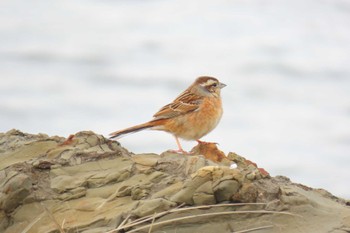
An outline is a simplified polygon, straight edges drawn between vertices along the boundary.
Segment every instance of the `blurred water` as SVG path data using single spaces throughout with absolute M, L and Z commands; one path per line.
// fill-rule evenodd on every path
M 287 175 L 294 181 L 326 189 L 337 195 L 349 198 L 348 180 L 350 176 L 349 162 L 350 136 L 350 2 L 345 0 L 278 0 L 160 1 L 96 1 L 70 1 L 2 0 L 0 4 L 0 132 L 15 128 L 27 132 L 66 136 L 81 130 L 90 130 L 104 134 L 149 120 L 158 109 L 172 100 L 199 75 L 213 75 L 228 85 L 223 91 L 225 113 L 218 128 L 202 140 L 218 142 L 225 152 L 234 151 L 254 161 L 274 175 Z M 134 152 L 159 152 L 176 147 L 174 139 L 165 133 L 145 131 L 120 139 L 123 146 Z M 184 141 L 184 148 L 189 149 L 196 143 Z

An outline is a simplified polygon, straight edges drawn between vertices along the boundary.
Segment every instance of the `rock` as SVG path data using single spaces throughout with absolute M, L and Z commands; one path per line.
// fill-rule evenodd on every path
M 2 193 L 0 197 L 1 209 L 2 209 L 6 212 L 12 211 L 12 210 L 16 209 L 19 205 L 23 203 L 24 199 L 30 194 L 32 186 L 32 183 L 29 177 L 29 176 L 15 172 L 9 172 L 8 176 L 3 183 L 1 189 L 0 187 L 1 193 Z
M 210 180 L 210 176 L 208 175 L 206 176 L 197 176 L 192 179 L 187 181 L 184 186 L 184 188 L 171 197 L 170 200 L 177 203 L 185 203 L 191 205 L 194 203 L 193 198 L 193 197 L 195 190 L 203 184 Z
M 83 187 L 77 187 L 73 189 L 71 189 L 57 196 L 59 197 L 56 197 L 60 200 L 67 201 L 73 199 L 77 199 L 85 196 L 87 192 L 87 189 Z
M 259 193 L 257 186 L 253 183 L 244 183 L 238 192 L 234 192 L 233 196 L 231 197 L 233 202 L 252 203 L 258 202 L 257 201 L 257 200 Z
M 239 183 L 235 180 L 229 179 L 225 179 L 225 176 L 222 180 L 215 182 L 217 183 L 213 185 L 213 187 L 215 198 L 218 203 L 226 201 L 231 201 L 234 194 L 236 194 L 240 187 L 240 183 Z
M 193 201 L 195 205 L 206 205 L 215 204 L 216 202 L 215 196 L 214 195 L 212 181 L 207 181 L 196 189 L 193 195 Z
M 132 160 L 137 164 L 145 166 L 152 167 L 156 166 L 160 157 L 159 155 L 155 154 L 147 153 L 149 154 L 144 154 L 134 155 L 132 156 Z
M 65 175 L 61 175 L 56 177 L 51 180 L 51 189 L 52 189 L 57 192 L 60 193 L 66 192 L 68 190 L 72 190 L 79 187 L 83 187 L 87 185 L 87 181 L 86 178 L 82 177 L 74 177 Z
M 139 185 L 132 187 L 130 195 L 131 195 L 132 200 L 138 200 L 146 198 L 150 193 L 150 190 L 152 186 L 151 184 L 149 185 Z
M 96 173 L 92 175 L 87 178 L 87 183 L 90 188 L 99 187 L 112 182 L 120 182 L 128 178 L 129 177 L 131 172 L 130 171 L 128 167 L 127 169 L 114 171 L 112 170 L 102 171 L 98 173 Z
M 183 182 L 177 182 L 173 184 L 172 184 L 167 187 L 164 188 L 157 192 L 152 195 L 152 198 L 157 198 L 162 197 L 168 199 L 175 193 L 179 192 L 183 187 L 184 186 Z
M 276 178 L 278 179 L 261 179 L 254 182 L 254 184 L 257 188 L 258 195 L 256 201 L 262 203 L 266 203 L 270 202 L 274 200 L 278 200 L 280 196 L 281 192 L 281 184 L 287 184 L 288 187 L 290 183 L 289 180 L 287 180 Z
M 0 211 L 0 232 L 4 232 L 6 228 L 7 228 L 9 224 L 9 220 L 7 216 L 4 211 Z
M 140 201 L 139 206 L 132 212 L 135 216 L 140 217 L 142 217 L 156 213 L 157 213 L 168 210 L 171 208 L 176 206 L 176 203 L 160 198 L 156 198 L 156 199 Z
M 244 158 L 244 157 L 238 155 L 238 154 L 231 152 L 227 155 L 227 158 L 237 164 L 239 170 L 246 170 L 251 171 L 246 173 L 247 179 L 252 180 L 256 179 L 257 178 L 266 178 L 270 176 L 268 172 L 264 169 L 263 168 L 259 168 L 256 163 L 253 162 Z
M 34 159 L 39 157 L 43 155 L 48 151 L 56 146 L 57 146 L 57 142 L 52 140 L 47 140 L 45 141 L 38 141 L 27 144 L 23 141 L 23 147 L 19 149 L 12 151 L 6 151 L 3 155 L 2 153 L 1 158 L 0 169 L 3 169 L 14 164 L 23 162 L 28 161 L 31 159 Z
M 163 217 L 155 218 L 151 232 L 181 233 L 190 232 L 225 232 L 244 231 L 269 225 L 269 228 L 259 230 L 263 232 L 282 232 L 290 233 L 299 232 L 346 232 L 350 227 L 350 211 L 346 201 L 336 197 L 324 190 L 315 189 L 299 184 L 295 184 L 285 177 L 271 177 L 264 169 L 260 168 L 254 163 L 234 153 L 229 153 L 227 157 L 212 143 L 199 144 L 192 155 L 184 155 L 167 152 L 160 154 L 141 154 L 135 155 L 122 148 L 118 142 L 111 141 L 90 131 L 85 131 L 72 134 L 67 138 L 59 137 L 50 137 L 44 134 L 35 135 L 23 133 L 16 129 L 0 135 L 0 232 L 11 233 L 19 232 L 38 233 L 60 232 L 58 226 L 62 226 L 64 232 L 82 232 L 89 233 L 114 231 L 118 227 L 125 231 L 149 232 L 149 226 L 155 213 L 163 213 Z M 148 216 L 150 221 L 129 226 L 140 218 Z M 223 206 L 218 204 L 231 204 L 236 202 L 236 206 Z M 264 213 L 260 211 L 275 211 L 274 214 Z M 157 225 L 161 221 L 174 221 Z M 197 205 L 206 205 L 198 210 Z M 246 214 L 239 214 L 240 209 Z

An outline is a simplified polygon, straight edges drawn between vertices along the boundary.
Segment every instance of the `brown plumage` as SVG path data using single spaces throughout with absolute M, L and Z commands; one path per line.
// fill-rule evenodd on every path
M 199 141 L 199 139 L 214 129 L 220 120 L 223 113 L 220 93 L 221 89 L 227 85 L 221 83 L 215 78 L 207 76 L 203 76 L 196 79 L 195 82 L 182 93 L 171 103 L 164 106 L 152 117 L 154 117 L 151 121 L 111 133 L 111 138 L 117 138 L 125 134 L 136 132 L 146 129 L 159 130 L 168 132 L 174 135 L 180 152 L 184 152 L 178 140 L 178 137 L 188 140 L 195 140 Z

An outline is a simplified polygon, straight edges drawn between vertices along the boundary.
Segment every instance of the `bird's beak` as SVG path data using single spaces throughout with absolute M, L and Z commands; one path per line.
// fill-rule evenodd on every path
M 219 88 L 221 89 L 227 86 L 227 85 L 223 83 L 219 83 Z

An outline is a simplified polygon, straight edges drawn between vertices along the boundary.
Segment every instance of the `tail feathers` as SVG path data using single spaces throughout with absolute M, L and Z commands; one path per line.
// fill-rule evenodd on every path
M 138 125 L 128 128 L 114 132 L 108 135 L 112 136 L 109 139 L 118 138 L 126 134 L 133 133 L 144 130 L 145 129 L 152 128 L 154 125 L 149 122 L 146 123 Z

